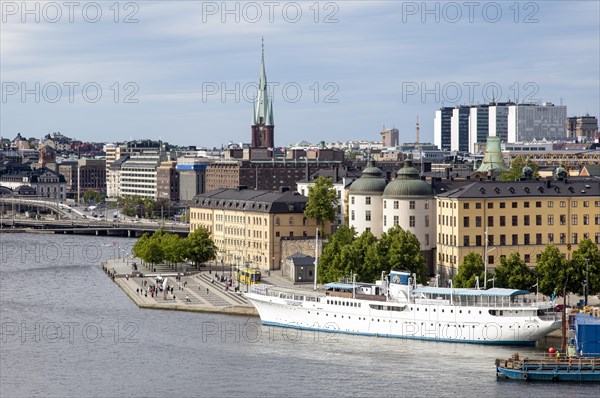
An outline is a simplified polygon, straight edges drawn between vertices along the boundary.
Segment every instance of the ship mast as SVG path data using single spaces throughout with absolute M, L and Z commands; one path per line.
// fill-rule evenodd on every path
M 318 259 L 319 233 L 319 229 L 317 226 L 316 230 L 315 245 L 315 251 L 314 272 L 314 283 L 313 290 L 316 291 L 317 289 L 317 277 L 318 263 Z

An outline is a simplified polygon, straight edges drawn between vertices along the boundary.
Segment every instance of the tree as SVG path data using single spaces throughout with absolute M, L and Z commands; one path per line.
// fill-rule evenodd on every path
M 206 262 L 215 258 L 218 249 L 211 238 L 209 231 L 204 228 L 200 227 L 186 237 L 186 241 L 185 245 L 187 258 L 192 261 L 196 265 Z
M 522 261 L 518 252 L 514 252 L 507 258 L 501 257 L 499 266 L 495 268 L 494 276 L 495 280 L 495 286 L 514 289 L 525 290 L 530 290 L 534 284 L 534 277 L 533 272 L 529 269 L 524 261 Z
M 347 226 L 340 226 L 328 239 L 327 243 L 324 246 L 319 260 L 317 274 L 317 282 L 322 283 L 336 281 L 344 276 L 344 266 L 341 255 L 343 247 L 350 246 L 355 239 L 356 232 L 355 229 Z
M 83 195 L 84 202 L 87 203 L 98 203 L 104 201 L 105 197 L 104 195 L 94 190 L 86 190 Z
M 181 262 L 185 260 L 186 256 L 186 252 L 183 241 L 179 236 L 175 234 L 168 233 L 161 236 L 161 244 L 163 248 L 165 261 L 166 261 L 172 264 L 176 264 Z
M 309 187 L 308 198 L 308 202 L 304 211 L 304 214 L 308 217 L 316 220 L 323 230 L 325 221 L 329 221 L 333 222 L 335 218 L 338 201 L 336 191 L 333 187 L 333 183 L 331 178 L 326 178 L 321 176 L 314 180 L 314 185 Z
M 566 281 L 568 264 L 560 251 L 556 246 L 549 243 L 541 254 L 536 266 L 535 273 L 537 274 L 539 291 L 548 296 L 553 294 L 557 295 L 562 295 L 564 286 Z
M 133 246 L 131 251 L 135 258 L 136 257 L 141 259 L 145 262 L 147 257 L 147 252 L 148 242 L 150 238 L 148 233 L 144 233 L 136 242 Z
M 527 160 L 521 156 L 517 156 L 511 161 L 509 170 L 505 171 L 500 175 L 499 180 L 504 181 L 514 181 L 519 179 L 522 175 L 523 168 L 526 166 L 532 167 L 533 172 L 532 179 L 539 177 L 538 165 L 534 162 Z
M 416 274 L 418 283 L 427 283 L 427 269 L 426 262 L 420 250 L 420 243 L 415 235 L 409 231 L 403 229 L 399 226 L 394 226 L 382 235 L 380 242 L 380 253 L 384 259 L 382 263 L 383 271 L 389 274 L 391 270 L 407 271 Z
M 588 295 L 592 295 L 600 293 L 600 253 L 596 244 L 591 239 L 584 239 L 579 242 L 578 249 L 573 252 L 572 257 L 573 270 L 577 275 L 570 276 L 581 283 L 581 289 L 573 290 L 582 295 L 584 294 L 583 287 L 583 283 L 585 282 L 586 272 L 589 274 L 588 291 Z
M 453 287 L 462 288 L 474 288 L 476 285 L 476 278 L 479 277 L 479 283 L 482 284 L 484 277 L 484 265 L 483 260 L 479 254 L 471 252 L 464 257 L 463 263 L 459 266 L 457 275 L 453 278 Z

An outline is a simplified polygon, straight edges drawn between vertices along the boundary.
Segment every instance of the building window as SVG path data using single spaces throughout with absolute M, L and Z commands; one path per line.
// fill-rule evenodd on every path
M 560 215 L 560 225 L 566 225 L 566 215 Z
M 553 206 L 553 201 L 548 201 L 547 203 L 547 207 L 550 208 L 554 207 Z
M 506 224 L 505 220 L 505 216 L 500 216 L 500 226 L 504 227 Z
M 411 227 L 415 227 L 415 216 L 409 216 L 409 226 Z
M 512 226 L 518 226 L 518 216 L 512 216 Z
M 589 201 L 583 201 L 583 207 L 589 207 Z
M 530 217 L 529 215 L 525 215 L 524 218 L 524 225 L 526 226 L 530 225 Z
M 293 217 L 289 217 L 289 225 L 293 225 L 294 223 L 294 219 Z
M 429 226 L 429 216 L 427 215 L 425 215 L 425 227 L 428 228 Z
M 463 226 L 466 228 L 470 227 L 469 226 L 469 217 L 465 216 L 463 219 Z
M 275 234 L 276 237 L 280 237 L 280 233 L 278 230 Z
M 493 255 L 489 255 L 488 258 L 488 264 L 494 264 L 494 257 Z
M 524 208 L 529 208 L 529 202 L 524 202 Z
M 576 201 L 572 201 L 571 204 L 572 202 L 572 207 L 574 208 L 578 206 L 578 202 Z
M 409 201 L 409 209 L 415 209 L 415 201 Z
M 395 209 L 399 209 L 399 201 L 394 201 L 393 204 L 393 208 Z
M 476 235 L 476 246 L 482 246 L 482 236 L 480 235 Z
M 429 236 L 429 234 L 425 234 L 425 245 L 426 247 L 430 245 Z
M 499 205 L 499 206 L 501 209 L 505 208 L 505 203 L 503 202 L 502 201 Z
M 370 227 L 366 227 L 365 230 L 367 232 L 371 232 L 371 228 Z
M 541 245 L 542 243 L 542 234 L 540 233 L 536 233 L 536 243 L 537 245 Z
M 281 218 L 277 217 L 275 219 L 275 225 L 278 226 L 280 225 L 280 219 Z
M 366 205 L 370 205 L 371 203 L 371 197 L 365 197 L 365 203 Z
M 578 242 L 578 234 L 576 233 L 572 233 L 571 242 L 573 244 L 577 244 Z
M 596 232 L 598 233 L 595 233 L 595 242 L 596 244 L 600 244 L 600 233 Z
M 512 202 L 512 208 L 517 208 L 518 207 L 518 203 L 516 202 Z
M 600 225 L 600 214 L 596 214 L 595 217 L 595 225 Z
M 554 234 L 552 233 L 548 233 L 547 236 L 548 240 L 548 244 L 550 244 L 554 242 Z
M 463 245 L 467 247 L 468 247 L 470 242 L 469 243 L 470 238 L 469 235 L 465 235 L 463 238 Z
M 488 235 L 488 244 L 490 245 L 494 245 L 494 235 Z
M 489 227 L 493 227 L 494 225 L 494 217 L 492 216 L 488 216 L 487 221 L 487 226 Z
M 518 245 L 518 236 L 517 234 L 513 234 L 512 237 L 512 245 Z
M 566 207 L 566 201 L 560 201 L 560 205 L 561 209 L 562 207 Z
M 566 244 L 566 234 L 564 233 L 560 233 L 559 237 L 560 239 L 559 243 L 562 244 Z
M 503 234 L 501 234 L 500 237 L 500 245 L 502 246 L 506 245 L 506 236 Z
M 548 224 L 549 226 L 554 225 L 554 216 L 551 214 L 549 214 L 547 218 Z
M 482 225 L 482 218 L 480 216 L 476 216 L 476 227 L 481 227 Z
M 541 201 L 537 201 L 536 204 L 536 208 L 540 208 L 542 207 L 542 203 Z
M 367 210 L 365 213 L 365 220 L 367 221 L 371 221 L 371 211 Z
M 487 207 L 488 209 L 492 209 L 494 208 L 494 204 L 490 202 L 488 204 L 487 202 Z
M 385 214 L 383 217 L 383 226 L 385 227 L 387 224 L 387 217 Z
M 387 207 L 387 202 L 385 199 L 383 202 L 383 208 L 386 209 Z
M 469 209 L 469 203 L 463 203 L 463 209 Z
M 578 216 L 575 214 L 573 214 L 572 217 L 572 225 L 577 225 L 578 221 Z
M 481 209 L 481 203 L 476 203 L 476 209 Z
M 424 209 L 427 209 L 425 210 L 429 209 L 429 202 L 427 199 L 424 203 Z
M 536 225 L 538 226 L 542 225 L 542 216 L 540 215 L 536 215 Z
M 530 234 L 524 234 L 524 243 L 525 245 L 529 245 L 530 243 Z
M 355 219 L 355 210 L 351 210 L 351 221 L 354 221 Z
M 399 224 L 399 216 L 395 215 L 393 219 L 393 224 L 394 226 L 398 226 Z
M 530 254 L 525 254 L 524 257 L 524 262 L 529 263 L 530 263 Z
M 355 197 L 353 196 L 351 196 L 350 200 L 351 198 L 351 204 L 354 205 L 355 203 Z
M 589 216 L 588 214 L 584 214 L 583 217 L 583 224 L 585 225 L 589 225 Z

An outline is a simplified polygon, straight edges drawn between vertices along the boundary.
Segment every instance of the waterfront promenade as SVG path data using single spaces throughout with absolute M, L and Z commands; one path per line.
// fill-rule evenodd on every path
M 229 277 L 229 271 L 218 268 L 202 270 L 181 268 L 176 271 L 165 265 L 156 265 L 151 267 L 145 267 L 138 264 L 138 271 L 133 270 L 132 261 L 127 262 L 121 259 L 113 259 L 102 263 L 103 269 L 107 274 L 131 299 L 139 308 L 218 313 L 251 316 L 258 316 L 256 309 L 241 293 L 247 288 L 242 284 L 239 292 L 235 292 L 233 286 L 226 290 L 226 283 L 219 280 L 221 276 Z M 270 276 L 263 275 L 264 282 L 282 286 L 291 285 L 291 282 L 280 276 L 274 271 Z M 163 278 L 164 285 L 173 287 L 172 292 L 164 290 L 153 296 L 149 292 L 151 286 L 156 285 L 156 278 L 159 274 Z

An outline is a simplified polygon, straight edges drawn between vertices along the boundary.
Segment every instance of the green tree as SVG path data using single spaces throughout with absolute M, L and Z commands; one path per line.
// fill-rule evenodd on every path
M 569 264 L 560 251 L 555 245 L 548 244 L 540 256 L 540 258 L 537 262 L 535 272 L 537 274 L 539 291 L 545 295 L 549 296 L 553 294 L 562 295 L 568 272 L 568 268 Z
M 183 240 L 179 236 L 175 234 L 168 233 L 161 236 L 161 243 L 163 248 L 165 261 L 172 264 L 177 264 L 185 260 L 187 252 L 184 248 Z
M 83 199 L 85 203 L 98 203 L 104 201 L 105 197 L 104 195 L 94 190 L 86 190 L 83 195 Z
M 459 266 L 457 275 L 453 278 L 453 287 L 462 288 L 474 288 L 476 285 L 476 278 L 479 278 L 480 285 L 483 285 L 484 275 L 484 265 L 483 260 L 479 254 L 471 252 L 464 257 L 463 263 Z
M 592 295 L 600 293 L 600 253 L 596 244 L 591 239 L 584 239 L 579 242 L 578 249 L 573 252 L 572 257 L 573 271 L 578 275 L 573 275 L 572 278 L 576 279 L 580 284 L 581 288 L 573 291 L 582 295 L 584 294 L 583 287 L 583 283 L 585 282 L 586 268 L 589 275 L 588 294 Z
M 321 227 L 322 232 L 323 230 L 325 221 L 333 222 L 335 218 L 338 201 L 336 191 L 333 186 L 332 178 L 326 178 L 321 176 L 314 181 L 314 185 L 309 187 L 308 198 L 308 202 L 303 213 L 308 217 L 314 219 Z
M 345 267 L 342 261 L 342 247 L 350 246 L 355 239 L 356 232 L 355 229 L 347 226 L 340 226 L 332 235 L 328 237 L 328 241 L 324 246 L 321 255 L 320 254 L 317 275 L 317 282 L 322 283 L 336 281 L 342 278 L 344 274 Z
M 139 258 L 144 261 L 146 261 L 148 244 L 150 237 L 148 233 L 144 233 L 135 243 L 132 248 L 132 253 L 135 257 Z
M 394 226 L 383 234 L 379 243 L 381 256 L 383 257 L 382 262 L 382 270 L 389 274 L 390 270 L 408 271 L 412 274 L 416 274 L 417 282 L 426 284 L 428 275 L 426 262 L 420 250 L 420 243 L 415 235 L 409 231 L 403 229 L 399 226 Z
M 524 261 L 522 261 L 518 252 L 513 252 L 508 258 L 502 257 L 500 259 L 500 265 L 494 270 L 495 286 L 514 289 L 526 290 L 530 290 L 535 283 L 535 279 L 532 270 L 529 269 Z
M 511 161 L 509 170 L 505 171 L 500 175 L 499 180 L 504 181 L 514 181 L 519 179 L 522 175 L 523 167 L 527 166 L 531 167 L 533 171 L 533 175 L 532 178 L 536 178 L 539 177 L 539 168 L 537 163 L 527 160 L 521 156 L 517 156 Z
M 211 238 L 209 231 L 204 228 L 200 227 L 186 237 L 185 250 L 187 258 L 193 262 L 196 265 L 212 260 L 216 257 L 217 251 L 218 249 Z

